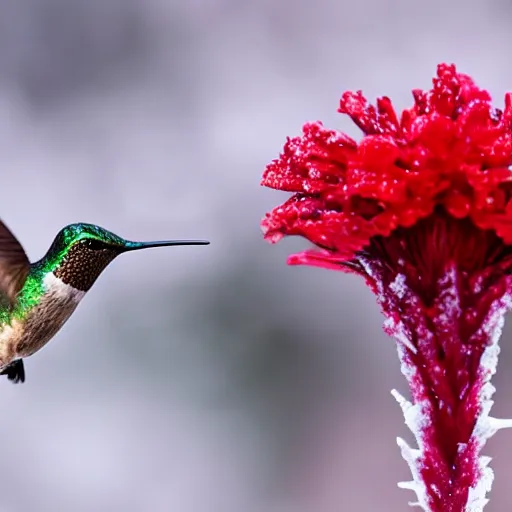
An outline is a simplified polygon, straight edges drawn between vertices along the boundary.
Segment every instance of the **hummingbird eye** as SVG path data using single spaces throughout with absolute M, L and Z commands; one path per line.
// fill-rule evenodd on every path
M 106 248 L 104 243 L 98 240 L 94 239 L 86 239 L 82 241 L 82 244 L 89 249 L 94 251 L 105 250 Z

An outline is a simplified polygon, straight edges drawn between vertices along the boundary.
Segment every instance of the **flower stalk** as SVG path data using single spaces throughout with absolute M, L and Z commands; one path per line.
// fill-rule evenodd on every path
M 343 93 L 339 111 L 349 115 L 365 134 L 359 143 L 341 132 L 325 129 L 320 122 L 305 124 L 302 137 L 288 139 L 280 157 L 268 165 L 261 184 L 294 193 L 291 198 L 268 214 L 261 224 L 266 238 L 273 243 L 285 236 L 303 236 L 317 247 L 290 257 L 289 262 L 360 274 L 375 293 L 385 316 L 384 330 L 396 339 L 401 368 L 410 388 L 411 402 L 392 390 L 418 446 L 412 449 L 401 437 L 397 441 L 414 477 L 398 486 L 416 491 L 416 505 L 429 512 L 476 512 L 484 509 L 493 478 L 489 457 L 480 455 L 484 444 L 499 429 L 512 426 L 512 420 L 497 420 L 489 415 L 495 390 L 490 381 L 497 368 L 500 336 L 506 312 L 512 308 L 512 94 L 506 94 L 504 111 L 492 107 L 489 94 L 476 86 L 471 77 L 458 73 L 453 65 L 440 64 L 431 91 L 413 91 L 414 106 L 398 116 L 388 98 L 379 98 L 376 106 L 368 105 L 361 93 Z

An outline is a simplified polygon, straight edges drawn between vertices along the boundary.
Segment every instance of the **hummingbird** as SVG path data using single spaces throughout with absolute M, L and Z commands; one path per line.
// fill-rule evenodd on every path
M 4 375 L 14 383 L 25 382 L 24 358 L 29 357 L 46 345 L 60 329 L 102 272 L 121 253 L 155 247 L 193 245 L 209 245 L 209 240 L 174 240 L 143 242 L 129 241 L 99 226 L 83 223 L 70 224 L 62 229 L 56 236 L 45 256 L 37 262 L 30 263 L 23 247 L 4 223 L 0 220 L 0 375 Z

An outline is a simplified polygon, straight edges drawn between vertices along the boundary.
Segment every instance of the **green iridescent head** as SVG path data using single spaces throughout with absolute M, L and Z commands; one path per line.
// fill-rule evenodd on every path
M 52 255 L 58 260 L 60 256 L 64 256 L 71 248 L 77 244 L 84 247 L 90 247 L 97 246 L 98 248 L 124 248 L 128 242 L 115 234 L 107 230 L 95 225 L 83 223 L 76 223 L 64 227 L 56 236 L 46 256 Z
M 116 246 L 123 246 L 126 242 L 124 239 L 107 230 L 95 225 L 83 223 L 76 223 L 63 227 L 56 236 L 50 249 L 56 252 L 65 251 L 75 244 L 89 240 L 93 240 L 103 244 L 106 244 Z
M 52 272 L 65 283 L 86 292 L 92 285 L 100 274 L 115 257 L 124 252 L 154 247 L 186 245 L 206 245 L 210 242 L 199 240 L 177 240 L 142 242 L 137 242 L 126 240 L 111 232 L 96 225 L 81 223 L 77 223 L 66 226 L 58 233 L 44 258 L 33 265 L 38 269 L 48 272 Z

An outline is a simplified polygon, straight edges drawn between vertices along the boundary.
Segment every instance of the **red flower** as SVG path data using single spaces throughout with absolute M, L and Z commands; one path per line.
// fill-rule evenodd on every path
M 397 338 L 403 373 L 408 378 L 414 405 L 398 397 L 419 445 L 419 451 L 412 450 L 400 440 L 403 453 L 412 468 L 414 483 L 405 485 L 417 491 L 419 504 L 428 511 L 454 512 L 483 509 L 493 476 L 486 458 L 477 458 L 482 445 L 502 425 L 488 416 L 493 389 L 489 381 L 496 368 L 499 336 L 504 313 L 512 303 L 510 296 L 512 267 L 512 121 L 512 94 L 506 94 L 504 111 L 492 108 L 489 93 L 477 87 L 468 76 L 457 73 L 454 65 L 441 64 L 430 92 L 413 91 L 414 105 L 398 117 L 388 97 L 377 100 L 377 106 L 368 105 L 361 92 L 342 94 L 339 112 L 349 115 L 365 134 L 359 143 L 339 131 L 325 129 L 320 122 L 304 124 L 302 137 L 288 139 L 280 158 L 268 165 L 261 182 L 265 186 L 295 193 L 290 199 L 267 215 L 261 224 L 266 238 L 273 243 L 288 235 L 302 235 L 318 248 L 289 257 L 289 264 L 306 264 L 361 274 L 376 293 L 387 319 L 384 329 Z

